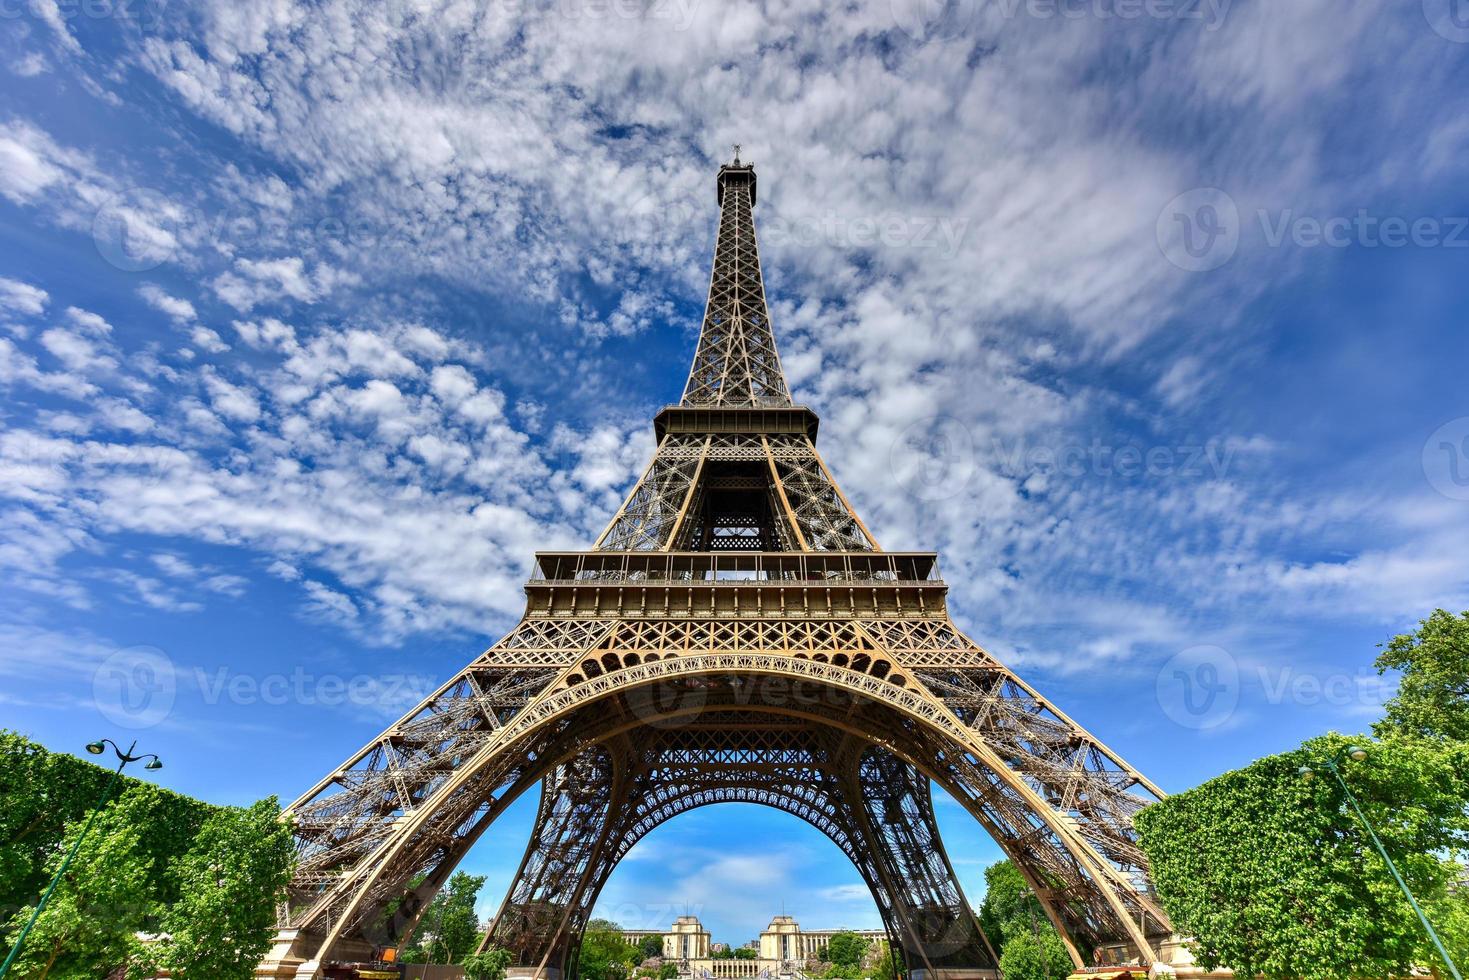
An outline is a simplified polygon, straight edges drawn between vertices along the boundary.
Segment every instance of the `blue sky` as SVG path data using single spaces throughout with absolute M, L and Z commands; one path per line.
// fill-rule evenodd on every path
M 694 1 L 374 4 L 34 0 L 5 7 L 0 41 L 0 722 L 67 751 L 98 735 L 133 736 L 168 760 L 162 783 L 219 803 L 297 794 L 515 622 L 533 550 L 584 546 L 596 536 L 651 451 L 651 413 L 681 393 L 708 279 L 716 167 L 738 141 L 760 170 L 759 225 L 776 333 L 794 392 L 823 415 L 822 452 L 884 546 L 939 549 L 959 624 L 1169 791 L 1329 729 L 1362 730 L 1391 690 L 1371 669 L 1376 644 L 1436 607 L 1469 608 L 1468 181 L 1469 17 L 1447 1 L 1128 4 L 991 0 L 752 4 Z M 856 874 L 826 839 L 784 814 L 728 805 L 680 817 L 641 843 L 609 882 L 600 911 L 644 928 L 696 910 L 721 940 L 747 940 L 782 906 L 811 925 L 876 924 Z M 492 907 L 520 856 L 534 801 L 525 801 L 468 858 Z M 942 800 L 947 843 L 972 897 L 996 848 Z

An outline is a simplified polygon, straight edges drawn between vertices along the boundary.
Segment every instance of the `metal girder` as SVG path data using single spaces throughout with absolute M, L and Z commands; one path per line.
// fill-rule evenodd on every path
M 299 863 L 279 913 L 280 939 L 259 976 L 315 978 L 336 950 L 400 942 L 468 849 L 522 791 L 542 784 L 537 830 L 492 933 L 525 965 L 574 967 L 576 940 L 608 874 L 632 844 L 664 820 L 694 807 L 733 800 L 774 805 L 814 824 L 855 862 L 909 967 L 941 970 L 992 962 L 939 841 L 928 790 L 930 779 L 952 795 L 1018 866 L 1077 960 L 1090 946 L 1126 941 L 1148 962 L 1172 928 L 1157 905 L 1132 821 L 1139 809 L 1162 795 L 1158 788 L 953 626 L 931 555 L 882 553 L 815 450 L 815 413 L 791 404 L 770 328 L 753 229 L 754 169 L 737 163 L 720 171 L 721 218 L 708 306 L 683 405 L 659 413 L 656 457 L 591 551 L 537 556 L 544 574 L 528 583 L 526 617 L 505 637 L 290 805 Z
M 753 166 L 736 163 L 721 168 L 719 183 L 721 212 L 707 305 L 694 361 L 682 401 L 686 405 L 790 405 L 790 395 L 781 367 L 767 310 L 752 213 L 755 185 Z
M 617 764 L 585 762 L 578 770 L 596 774 L 603 782 L 595 790 L 580 782 L 548 777 L 527 855 L 484 942 L 511 950 L 516 966 L 562 969 L 565 975 L 574 967 L 579 933 L 563 927 L 568 921 L 585 925 L 603 882 L 631 847 L 664 821 L 696 807 L 725 802 L 755 803 L 783 810 L 811 824 L 833 841 L 854 864 L 871 891 L 897 951 L 915 966 L 991 967 L 995 965 L 938 842 L 926 778 L 883 748 L 809 724 L 774 725 L 757 717 L 722 716 L 719 726 L 656 728 L 621 742 Z M 612 798 L 612 783 L 617 769 L 631 774 L 617 807 L 578 807 L 572 802 L 589 794 L 599 800 Z M 873 812 L 872 808 L 896 800 L 910 826 L 901 831 L 886 820 L 896 811 Z M 864 818 L 855 812 L 845 786 L 856 785 L 868 812 Z M 604 746 L 596 746 L 587 757 L 607 759 Z M 606 840 L 616 844 L 599 852 L 590 842 Z M 571 882 L 595 881 L 592 888 L 575 888 Z

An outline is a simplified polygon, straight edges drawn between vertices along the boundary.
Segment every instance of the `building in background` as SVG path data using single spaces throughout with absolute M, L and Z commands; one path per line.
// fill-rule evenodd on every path
M 630 945 L 638 945 L 651 934 L 662 937 L 664 961 L 678 965 L 681 976 L 701 978 L 767 978 L 790 977 L 802 972 L 808 961 L 822 958 L 830 938 L 840 932 L 851 932 L 871 942 L 886 938 L 885 930 L 829 928 L 805 930 L 791 915 L 776 915 L 756 941 L 744 944 L 744 948 L 753 949 L 758 953 L 755 959 L 715 959 L 712 953 L 729 948 L 727 943 L 711 943 L 709 932 L 704 929 L 696 915 L 678 916 L 666 932 L 647 930 L 625 930 L 622 935 Z

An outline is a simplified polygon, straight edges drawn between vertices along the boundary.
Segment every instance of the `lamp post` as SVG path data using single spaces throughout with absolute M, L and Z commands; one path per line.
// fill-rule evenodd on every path
M 1379 839 L 1371 823 L 1361 809 L 1341 774 L 1340 765 L 1345 759 L 1362 762 L 1368 755 L 1366 748 L 1353 744 L 1338 750 L 1332 757 L 1318 761 L 1317 765 L 1325 768 L 1332 774 L 1369 836 L 1444 962 L 1454 980 L 1463 980 L 1460 972 Z M 1298 771 L 1301 778 L 1309 782 L 1315 779 L 1317 774 L 1311 765 L 1303 765 Z
M 27 923 L 19 934 L 4 963 L 0 968 L 0 980 L 4 980 L 18 956 L 28 935 L 66 871 L 91 827 L 97 814 L 106 803 L 120 774 L 127 764 L 147 759 L 144 769 L 156 771 L 164 767 L 158 757 L 152 754 L 132 755 L 137 744 L 135 740 L 126 752 L 109 739 L 102 739 L 88 744 L 86 748 L 90 754 L 101 755 L 109 745 L 119 759 L 119 764 L 108 779 L 103 792 L 91 811 L 81 832 L 41 898 Z

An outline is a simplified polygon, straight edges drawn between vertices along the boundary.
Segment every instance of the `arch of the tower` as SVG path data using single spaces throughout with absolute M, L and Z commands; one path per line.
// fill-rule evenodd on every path
M 1014 678 L 1006 671 L 899 670 L 880 647 L 850 655 L 759 653 L 604 654 L 586 622 L 556 625 L 589 638 L 571 667 L 475 674 L 473 665 L 290 809 L 297 825 L 299 864 L 276 953 L 277 962 L 307 960 L 302 977 L 349 949 L 397 942 L 468 849 L 520 792 L 562 771 L 582 786 L 563 805 L 608 830 L 579 853 L 557 857 L 565 867 L 581 868 L 582 894 L 558 898 L 563 950 L 579 931 L 598 889 L 634 836 L 700 802 L 695 789 L 668 793 L 653 810 L 634 809 L 625 828 L 608 819 L 610 801 L 627 799 L 639 771 L 615 760 L 653 734 L 706 730 L 727 741 L 735 719 L 783 719 L 849 747 L 850 764 L 835 769 L 842 820 L 823 795 L 764 787 L 773 806 L 816 815 L 863 845 L 852 850 L 900 948 L 919 954 L 969 940 L 922 918 L 948 904 L 941 848 L 923 813 L 930 778 L 963 805 L 1022 871 L 1075 955 L 1105 942 L 1127 941 L 1152 960 L 1153 942 L 1171 931 L 1146 886 L 1146 864 L 1131 832 L 1131 815 L 1148 801 L 1130 793 L 1140 777 L 1095 760 L 1096 746 L 1079 738 L 1074 724 L 1049 721 L 1042 701 L 1010 697 Z M 907 770 L 918 775 L 922 794 L 883 794 L 884 782 Z M 972 927 L 972 916 L 949 913 L 951 930 Z M 916 879 L 935 893 L 913 895 L 899 883 Z M 938 851 L 938 864 L 922 870 L 923 858 Z
M 593 748 L 565 771 L 581 774 L 569 780 L 560 769 L 544 782 L 536 824 L 522 864 L 484 941 L 511 950 L 513 965 L 540 975 L 572 974 L 581 934 L 606 880 L 632 846 L 663 823 L 693 809 L 731 801 L 764 805 L 796 816 L 826 835 L 852 862 L 869 888 L 896 951 L 914 970 L 986 970 L 995 967 L 994 951 L 981 932 L 938 840 L 927 779 L 886 750 L 851 735 L 803 721 L 739 709 L 708 710 L 691 724 L 621 734 Z M 578 799 L 624 798 L 626 808 L 614 814 L 599 806 L 577 806 Z M 862 785 L 880 777 L 881 785 Z M 621 795 L 615 784 L 626 779 Z

